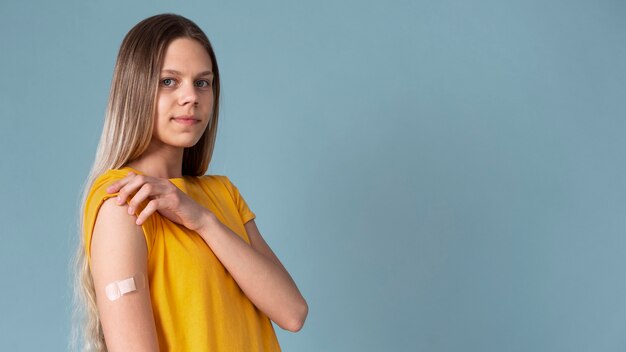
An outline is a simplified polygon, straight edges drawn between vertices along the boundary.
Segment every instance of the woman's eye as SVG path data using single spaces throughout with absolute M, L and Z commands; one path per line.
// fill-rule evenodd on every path
M 210 86 L 211 86 L 211 82 L 206 80 L 200 80 L 196 82 L 196 87 L 202 88 L 206 88 Z
M 161 82 L 163 85 L 168 87 L 173 85 L 174 84 L 174 80 L 169 78 L 165 78 L 167 79 L 163 79 Z

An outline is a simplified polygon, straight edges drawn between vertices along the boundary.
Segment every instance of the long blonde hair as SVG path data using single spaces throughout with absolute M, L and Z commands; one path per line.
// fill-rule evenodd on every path
M 160 72 L 165 51 L 170 42 L 178 38 L 184 37 L 196 40 L 205 47 L 211 59 L 214 76 L 213 87 L 214 103 L 211 118 L 204 133 L 195 146 L 184 149 L 182 168 L 182 175 L 199 176 L 204 175 L 208 169 L 215 143 L 218 123 L 220 87 L 218 66 L 211 43 L 203 32 L 195 23 L 184 17 L 173 14 L 161 14 L 144 19 L 132 28 L 125 37 L 121 45 L 114 69 L 102 134 L 98 146 L 94 162 L 82 190 L 82 201 L 77 216 L 80 220 L 76 253 L 72 262 L 74 296 L 70 345 L 71 350 L 80 349 L 84 351 L 107 351 L 97 309 L 94 286 L 84 248 L 84 212 L 87 196 L 96 178 L 109 169 L 117 169 L 140 157 L 148 147 L 152 136 L 152 128 L 155 116 L 156 97 Z

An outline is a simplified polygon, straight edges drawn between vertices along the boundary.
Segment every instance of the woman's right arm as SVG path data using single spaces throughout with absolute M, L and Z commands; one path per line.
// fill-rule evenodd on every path
M 127 214 L 128 204 L 118 205 L 115 198 L 109 198 L 100 207 L 95 224 L 91 244 L 91 271 L 95 287 L 97 305 L 107 347 L 109 352 L 122 351 L 159 351 L 155 324 L 151 305 L 147 269 L 147 247 L 141 226 L 135 224 L 135 216 Z M 105 287 L 110 283 L 143 274 L 145 285 L 111 302 L 105 293 Z

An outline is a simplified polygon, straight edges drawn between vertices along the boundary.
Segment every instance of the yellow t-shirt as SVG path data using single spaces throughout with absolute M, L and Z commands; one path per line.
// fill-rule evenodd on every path
M 151 299 L 160 347 L 160 351 L 281 351 L 271 320 L 254 306 L 199 234 L 171 221 L 156 211 L 141 225 L 148 249 L 148 272 Z M 186 176 L 169 180 L 197 202 L 215 214 L 219 220 L 248 243 L 250 243 L 244 224 L 255 217 L 242 196 L 225 175 L 206 175 L 198 177 Z M 106 188 L 114 182 L 126 176 L 129 172 L 142 173 L 126 166 L 118 170 L 112 169 L 97 177 L 89 193 L 84 214 L 86 254 L 90 264 L 90 245 L 97 212 L 104 200 L 118 195 L 106 193 Z M 138 215 L 148 202 L 144 201 L 134 214 Z

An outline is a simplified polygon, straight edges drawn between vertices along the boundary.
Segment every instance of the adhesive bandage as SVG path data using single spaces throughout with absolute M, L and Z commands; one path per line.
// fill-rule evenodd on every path
M 107 297 L 110 301 L 114 301 L 118 299 L 122 296 L 129 293 L 136 291 L 145 287 L 145 280 L 143 274 L 138 274 L 131 277 L 125 279 L 112 282 L 105 286 L 105 292 Z

